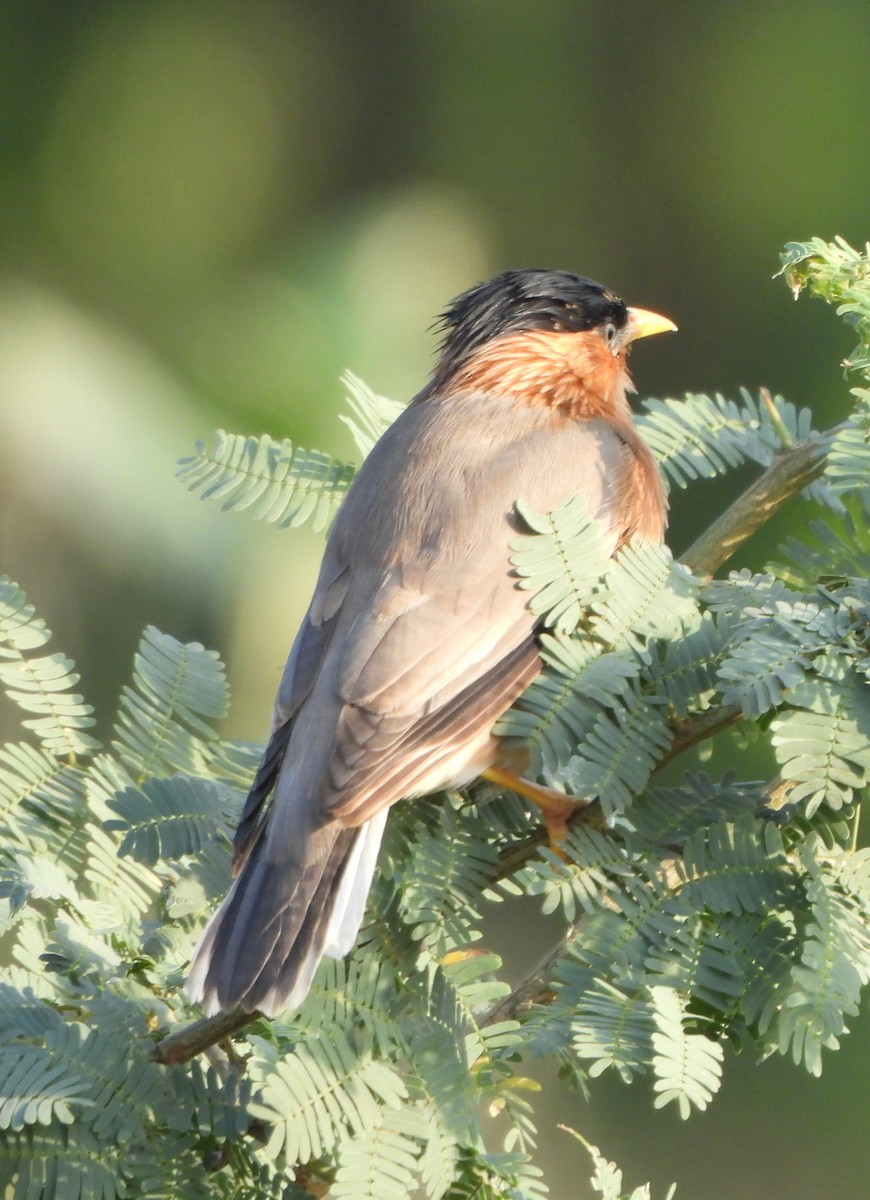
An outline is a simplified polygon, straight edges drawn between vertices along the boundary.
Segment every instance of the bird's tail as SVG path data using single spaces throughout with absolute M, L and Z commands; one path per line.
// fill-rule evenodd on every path
M 185 987 L 191 999 L 200 1003 L 206 1016 L 238 1007 L 271 1015 L 299 1005 L 307 994 L 316 968 L 322 956 L 341 957 L 352 948 L 361 923 L 387 815 L 386 809 L 358 827 L 348 828 L 332 821 L 305 839 L 301 851 L 295 847 L 283 855 L 277 854 L 264 830 L 253 846 L 229 894 L 210 921 L 195 952 Z

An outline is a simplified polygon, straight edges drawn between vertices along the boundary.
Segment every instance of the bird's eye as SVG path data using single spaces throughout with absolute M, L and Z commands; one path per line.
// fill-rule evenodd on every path
M 612 322 L 608 322 L 603 331 L 605 340 L 608 345 L 612 345 L 614 343 L 617 333 L 617 326 Z

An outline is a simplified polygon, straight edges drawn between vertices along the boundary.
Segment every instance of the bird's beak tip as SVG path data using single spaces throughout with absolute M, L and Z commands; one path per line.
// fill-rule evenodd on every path
M 672 320 L 659 314 L 639 308 L 628 308 L 630 340 L 632 340 L 665 332 L 677 331 L 678 327 Z

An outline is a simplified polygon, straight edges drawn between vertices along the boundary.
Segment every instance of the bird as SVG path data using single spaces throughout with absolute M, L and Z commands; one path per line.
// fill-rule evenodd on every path
M 376 443 L 354 478 L 329 533 L 311 604 L 290 650 L 275 702 L 272 731 L 235 832 L 232 888 L 208 924 L 194 953 L 185 988 L 206 1015 L 238 1010 L 272 1016 L 302 1004 L 322 956 L 342 957 L 352 949 L 361 925 L 389 808 L 401 800 L 464 786 L 481 776 L 546 803 L 554 794 L 521 777 L 492 727 L 541 671 L 540 624 L 511 566 L 511 545 L 522 531 L 518 499 L 542 513 L 579 494 L 603 531 L 608 555 L 634 537 L 662 542 L 668 510 L 656 463 L 632 423 L 626 355 L 633 340 L 677 328 L 666 316 L 626 305 L 617 294 L 586 277 L 563 270 L 528 268 L 505 271 L 457 296 L 440 317 L 440 350 L 427 383 Z

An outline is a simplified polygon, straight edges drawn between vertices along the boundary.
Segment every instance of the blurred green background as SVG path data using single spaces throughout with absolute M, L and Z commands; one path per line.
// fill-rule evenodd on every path
M 175 461 L 215 428 L 274 435 L 350 456 L 350 442 L 335 416 L 343 400 L 338 374 L 349 366 L 380 392 L 409 399 L 433 362 L 432 320 L 456 292 L 505 266 L 556 265 L 597 277 L 632 302 L 673 316 L 681 334 L 641 346 L 633 365 L 642 395 L 766 386 L 814 409 L 819 426 L 840 418 L 849 401 L 840 361 L 852 346 L 847 331 L 818 303 L 793 304 L 774 271 L 785 240 L 840 234 L 860 244 L 870 235 L 870 5 L 864 0 L 716 3 L 452 0 L 354 3 L 349 0 L 189 0 L 134 2 L 3 0 L 0 20 L 0 569 L 20 582 L 81 670 L 86 697 L 109 715 L 144 623 L 218 647 L 228 662 L 235 700 L 228 733 L 262 739 L 279 672 L 315 575 L 319 538 L 257 526 L 194 500 L 172 479 Z M 630 1182 L 679 1180 L 684 1200 L 865 1199 L 870 1022 L 866 1018 L 817 1082 L 786 1063 L 734 1063 L 711 1110 L 683 1126 L 672 1112 L 652 1114 L 648 1092 L 598 1080 L 589 1105 L 564 1091 L 544 1114 L 544 1161 L 556 1200 L 586 1196 L 584 1154 L 554 1123 L 572 1124 L 625 1167 Z M 672 544 L 678 553 L 741 482 L 734 478 L 673 497 Z M 509 912 L 511 947 L 523 936 L 530 964 L 552 936 L 525 913 Z M 741 560 L 759 567 L 775 543 L 773 533 L 748 548 Z

